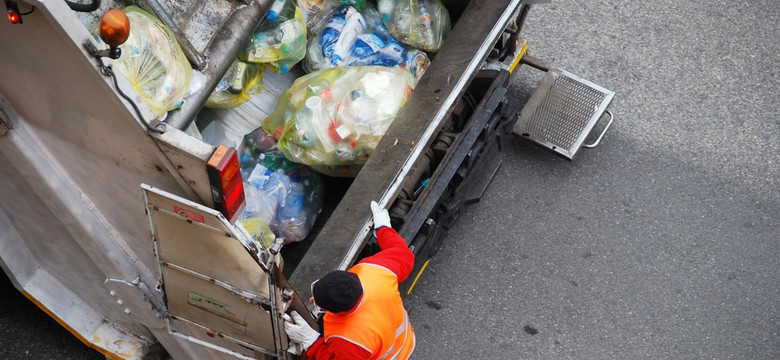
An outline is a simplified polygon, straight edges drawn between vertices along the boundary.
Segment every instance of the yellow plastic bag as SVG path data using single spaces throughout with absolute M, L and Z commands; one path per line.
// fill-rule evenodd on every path
M 263 121 L 263 129 L 278 140 L 278 147 L 289 160 L 310 166 L 317 171 L 335 171 L 327 174 L 334 176 L 353 176 L 366 161 L 412 92 L 417 81 L 408 70 L 397 67 L 364 66 L 360 67 L 335 67 L 311 73 L 297 79 L 290 88 L 283 93 L 273 113 Z M 344 171 L 344 166 L 352 167 Z
M 267 250 L 271 248 L 275 242 L 276 237 L 265 220 L 258 217 L 250 217 L 237 220 L 242 227 L 250 234 L 257 245 L 262 248 Z M 280 268 L 283 268 L 284 261 L 280 258 Z
M 116 67 L 128 80 L 157 117 L 169 111 L 179 107 L 189 86 L 192 75 L 192 67 L 170 29 L 155 17 L 136 6 L 128 6 L 124 10 L 130 21 L 130 34 L 127 41 L 120 47 L 122 51 L 121 57 L 113 62 Z
M 252 95 L 258 94 L 262 92 L 263 85 L 262 78 L 266 68 L 263 64 L 247 63 L 237 60 L 236 59 L 218 84 L 214 91 L 206 101 L 205 106 L 211 108 L 234 108 L 248 101 Z

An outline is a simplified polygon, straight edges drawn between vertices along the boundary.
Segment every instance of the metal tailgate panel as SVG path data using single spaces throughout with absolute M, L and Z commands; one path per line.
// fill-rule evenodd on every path
M 146 185 L 142 185 L 144 192 L 164 296 L 166 300 L 169 332 L 227 353 L 233 352 L 252 357 L 258 352 L 277 355 L 277 339 L 275 335 L 274 306 L 277 302 L 266 269 L 259 260 L 258 249 L 250 238 L 238 228 L 234 227 L 217 211 Z

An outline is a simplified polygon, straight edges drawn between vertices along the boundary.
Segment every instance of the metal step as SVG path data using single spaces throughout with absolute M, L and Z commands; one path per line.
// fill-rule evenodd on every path
M 574 157 L 581 147 L 592 147 L 596 146 L 613 121 L 613 114 L 606 110 L 615 93 L 559 68 L 550 68 L 538 87 L 522 110 L 513 132 L 527 139 L 551 150 L 570 160 Z M 609 121 L 596 141 L 590 144 L 584 144 L 585 140 L 598 121 L 606 112 L 610 116 Z

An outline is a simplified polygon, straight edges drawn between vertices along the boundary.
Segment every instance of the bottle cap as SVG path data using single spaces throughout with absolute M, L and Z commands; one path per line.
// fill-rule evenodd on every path
M 318 96 L 311 96 L 313 97 L 309 97 L 306 101 L 305 104 L 307 108 L 312 109 L 319 108 L 322 104 L 322 99 Z

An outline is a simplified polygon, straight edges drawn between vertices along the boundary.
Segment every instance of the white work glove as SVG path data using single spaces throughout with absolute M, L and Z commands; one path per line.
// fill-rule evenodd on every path
M 285 321 L 284 325 L 286 333 L 293 343 L 297 343 L 301 345 L 304 351 L 310 347 L 319 337 L 320 333 L 310 327 L 300 314 L 293 310 L 290 317 L 284 316 Z
M 387 210 L 379 206 L 377 202 L 371 201 L 370 206 L 373 214 L 374 230 L 374 235 L 376 238 L 376 230 L 384 226 L 391 227 L 391 224 L 389 214 Z

